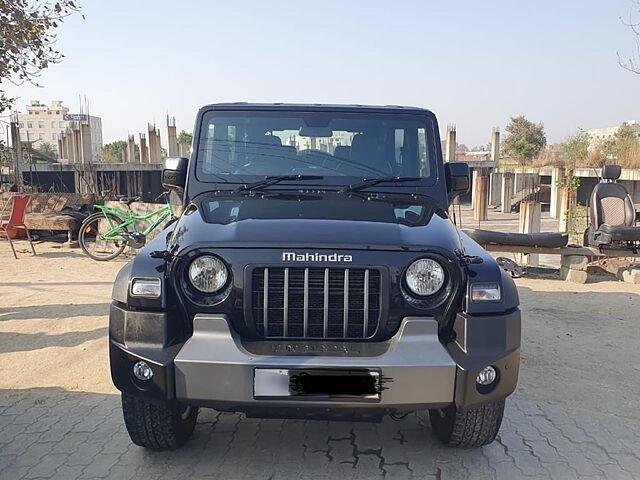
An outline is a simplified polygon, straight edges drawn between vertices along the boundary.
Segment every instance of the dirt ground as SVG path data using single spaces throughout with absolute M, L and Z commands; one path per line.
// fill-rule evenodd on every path
M 38 387 L 60 387 L 74 392 L 115 393 L 109 377 L 107 354 L 107 319 L 112 281 L 127 259 L 98 263 L 84 256 L 80 250 L 53 243 L 37 244 L 38 257 L 21 252 L 19 260 L 12 259 L 8 248 L 0 249 L 1 280 L 0 289 L 0 389 L 18 389 Z M 523 278 L 517 280 L 523 310 L 523 338 L 521 376 L 516 396 L 529 400 L 561 402 L 583 409 L 640 419 L 637 402 L 640 397 L 640 331 L 638 327 L 640 307 L 640 287 L 606 278 L 583 285 L 554 280 Z M 18 244 L 22 251 L 27 245 Z

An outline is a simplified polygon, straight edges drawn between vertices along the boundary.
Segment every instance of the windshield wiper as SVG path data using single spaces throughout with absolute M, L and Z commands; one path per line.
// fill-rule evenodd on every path
M 421 177 L 403 177 L 397 176 L 395 177 L 388 177 L 365 179 L 362 182 L 347 186 L 343 187 L 339 192 L 344 193 L 352 192 L 362 190 L 381 183 L 400 183 L 404 182 L 417 181 L 421 180 Z
M 266 186 L 278 183 L 284 181 L 291 181 L 314 180 L 320 180 L 324 178 L 323 176 L 313 175 L 279 175 L 277 176 L 268 176 L 263 180 L 250 184 L 243 185 L 237 188 L 232 192 L 236 193 L 247 192 L 260 189 Z

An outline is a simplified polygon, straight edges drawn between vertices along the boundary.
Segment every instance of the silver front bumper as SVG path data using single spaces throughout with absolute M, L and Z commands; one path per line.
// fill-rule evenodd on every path
M 175 373 L 176 397 L 185 403 L 214 406 L 218 404 L 228 406 L 300 406 L 403 408 L 424 408 L 453 402 L 456 373 L 456 364 L 438 340 L 438 324 L 433 318 L 411 317 L 404 319 L 397 334 L 389 342 L 388 348 L 383 354 L 376 356 L 353 356 L 255 355 L 243 348 L 239 336 L 230 328 L 227 316 L 199 314 L 194 319 L 194 332 L 175 358 Z M 384 388 L 374 401 L 363 402 L 359 399 L 296 397 L 266 399 L 255 392 L 256 378 L 256 369 L 362 369 L 378 371 L 384 382 Z M 259 378 L 258 384 L 265 379 Z

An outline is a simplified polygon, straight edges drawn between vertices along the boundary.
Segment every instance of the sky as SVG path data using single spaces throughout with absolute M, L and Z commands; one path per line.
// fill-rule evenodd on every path
M 40 88 L 28 85 L 6 87 L 10 96 L 18 97 L 18 111 L 33 98 L 49 104 L 52 99 L 63 100 L 73 113 L 79 110 L 79 95 L 87 96 L 91 114 L 102 117 L 104 142 L 125 139 L 128 133 L 144 132 L 148 121 L 157 123 L 166 142 L 165 115 L 175 116 L 178 130 L 191 131 L 198 107 L 224 101 L 386 104 L 427 107 L 438 115 L 442 135 L 448 123 L 457 124 L 458 142 L 471 146 L 487 144 L 493 127 L 504 129 L 511 116 L 522 115 L 545 126 L 549 143 L 561 141 L 579 128 L 613 126 L 629 120 L 640 120 L 640 77 L 620 68 L 617 55 L 630 56 L 636 43 L 631 32 L 620 20 L 634 10 L 632 0 L 449 1 L 369 0 L 305 2 L 301 1 L 215 1 L 79 0 L 85 20 L 76 14 L 59 28 L 57 45 L 66 58 L 45 71 L 39 80 Z

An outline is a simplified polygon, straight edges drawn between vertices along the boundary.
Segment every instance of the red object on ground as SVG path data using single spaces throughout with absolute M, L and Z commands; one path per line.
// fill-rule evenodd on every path
M 3 236 L 9 241 L 13 254 L 16 259 L 18 258 L 12 242 L 12 238 L 15 238 L 15 231 L 22 230 L 25 232 L 30 244 L 33 254 L 36 255 L 36 253 L 32 243 L 29 231 L 24 222 L 26 208 L 31 198 L 31 195 L 14 195 L 11 199 L 12 206 L 8 220 L 0 220 L 0 232 L 5 234 Z

